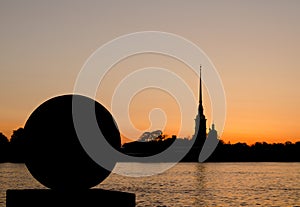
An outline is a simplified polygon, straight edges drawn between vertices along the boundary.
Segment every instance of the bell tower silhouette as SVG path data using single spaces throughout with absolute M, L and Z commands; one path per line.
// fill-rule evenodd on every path
M 191 152 L 192 159 L 197 159 L 199 155 L 205 141 L 207 135 L 206 130 L 206 120 L 207 120 L 204 114 L 204 112 L 202 100 L 202 78 L 201 73 L 202 67 L 200 64 L 200 69 L 199 88 L 199 98 L 198 113 L 195 119 L 195 132 L 192 139 L 193 139 L 194 143 Z

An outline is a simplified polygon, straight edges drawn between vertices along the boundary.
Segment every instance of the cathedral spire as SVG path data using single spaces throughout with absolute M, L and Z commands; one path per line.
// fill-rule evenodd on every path
M 191 150 L 187 156 L 191 158 L 193 160 L 198 161 L 198 158 L 207 136 L 206 131 L 206 118 L 204 114 L 204 112 L 202 100 L 202 75 L 201 73 L 202 67 L 200 64 L 199 88 L 199 99 L 198 114 L 196 115 L 195 122 L 195 132 L 193 136 L 194 142 L 193 146 Z
M 202 66 L 200 64 L 200 74 L 199 89 L 199 105 L 202 105 L 202 79 L 201 81 L 202 77 L 201 79 Z
M 198 113 L 200 116 L 204 116 L 203 110 L 202 95 L 202 73 L 201 75 L 202 71 L 202 67 L 200 64 L 200 73 L 199 88 L 199 100 Z

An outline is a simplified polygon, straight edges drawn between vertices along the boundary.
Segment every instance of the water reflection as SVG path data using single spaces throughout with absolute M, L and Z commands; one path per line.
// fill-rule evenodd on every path
M 136 193 L 137 207 L 152 206 L 161 206 L 174 207 L 191 206 L 195 207 L 202 206 L 254 206 L 258 205 L 265 206 L 300 206 L 300 163 L 179 163 L 172 168 L 158 175 L 147 177 L 126 177 L 115 174 L 111 174 L 104 182 L 96 187 L 99 188 Z M 5 207 L 5 192 L 7 189 L 44 188 L 40 184 L 35 181 L 29 173 L 24 165 L 20 164 L 0 164 L 0 207 Z M 119 166 L 123 171 L 133 170 L 138 167 L 144 168 L 141 164 L 136 165 L 133 163 L 129 164 L 123 163 Z M 148 163 L 147 168 L 160 168 L 162 164 L 156 163 Z
M 197 164 L 199 165 L 195 165 L 196 169 L 195 174 L 196 181 L 195 190 L 195 197 L 194 206 L 206 206 L 209 204 L 206 202 L 207 198 L 206 191 L 207 193 L 206 184 L 206 179 L 205 181 L 206 171 L 205 164 L 201 163 Z

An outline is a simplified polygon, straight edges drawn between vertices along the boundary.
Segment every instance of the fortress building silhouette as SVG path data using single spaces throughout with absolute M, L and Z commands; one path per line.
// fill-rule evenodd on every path
M 199 88 L 199 95 L 198 112 L 195 119 L 195 131 L 193 136 L 191 140 L 178 139 L 180 140 L 177 147 L 178 153 L 182 153 L 182 149 L 186 149 L 187 146 L 188 153 L 183 157 L 181 161 L 198 162 L 199 156 L 205 142 L 209 138 L 210 143 L 215 143 L 215 141 L 218 141 L 217 134 L 213 123 L 212 130 L 211 128 L 208 135 L 207 133 L 206 122 L 207 120 L 204 114 L 204 109 L 202 99 L 202 82 L 201 65 L 200 65 Z M 157 141 L 159 137 L 155 131 L 152 133 L 148 132 L 144 133 L 139 141 L 129 142 L 131 143 L 125 143 L 122 148 L 122 152 L 130 155 L 139 156 L 149 156 L 163 151 L 169 147 L 177 137 L 175 135 L 170 138 L 159 141 Z M 151 136 L 154 132 L 155 136 Z M 166 161 L 173 161 L 171 160 L 163 160 Z M 163 133 L 159 130 L 160 131 L 160 135 Z M 190 147 L 191 143 L 193 145 Z

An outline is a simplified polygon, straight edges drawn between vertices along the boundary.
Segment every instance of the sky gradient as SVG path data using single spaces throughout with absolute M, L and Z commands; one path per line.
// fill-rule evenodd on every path
M 300 141 L 300 100 L 299 91 L 300 63 L 299 59 L 300 49 L 300 1 L 293 0 L 287 1 L 270 0 L 260 1 L 176 1 L 172 0 L 160 1 L 17 1 L 2 0 L 0 4 L 0 24 L 1 28 L 0 45 L 0 94 L 1 98 L 0 111 L 0 131 L 10 138 L 13 130 L 23 126 L 31 113 L 39 104 L 52 97 L 67 93 L 72 93 L 76 78 L 85 61 L 101 45 L 119 36 L 133 32 L 154 30 L 177 34 L 193 42 L 202 48 L 215 65 L 223 82 L 227 102 L 226 123 L 221 138 L 227 142 L 246 142 L 250 144 L 257 141 L 275 142 Z M 177 106 L 170 96 L 154 90 L 140 92 L 132 102 L 130 112 L 133 124 L 141 130 L 149 129 L 148 111 L 154 107 L 166 107 L 165 114 L 171 116 L 165 128 L 165 133 L 171 135 L 176 133 L 178 126 Z M 163 65 L 171 70 L 184 71 L 185 66 L 172 59 L 162 60 L 166 57 L 147 56 L 129 58 L 115 67 L 130 69 L 154 65 L 159 66 Z M 109 96 L 100 86 L 97 100 L 107 107 Z M 208 95 L 204 94 L 205 103 L 204 109 L 208 119 L 207 125 L 211 124 Z M 149 93 L 157 98 L 156 102 L 147 101 L 148 104 L 142 104 Z M 193 92 L 197 94 L 198 81 L 190 78 Z M 193 135 L 193 126 L 182 136 L 188 137 Z M 193 125 L 194 117 L 190 117 Z

